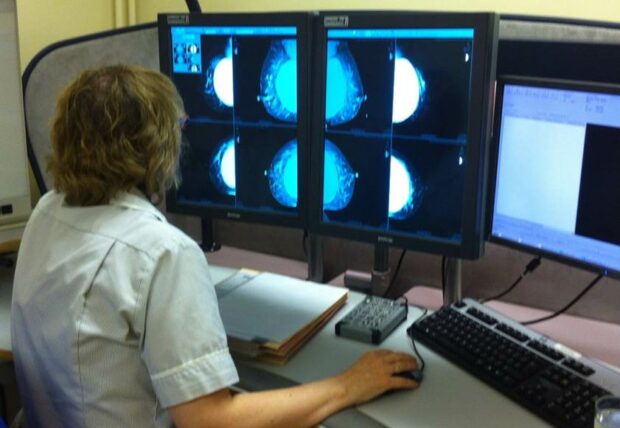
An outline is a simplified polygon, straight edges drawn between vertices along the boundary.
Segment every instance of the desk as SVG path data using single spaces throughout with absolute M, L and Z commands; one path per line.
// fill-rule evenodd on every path
M 355 424 L 337 422 L 339 414 L 329 419 L 324 425 L 334 427 L 375 427 L 379 426 L 400 427 L 449 427 L 478 428 L 502 426 L 507 428 L 516 427 L 547 427 L 547 424 L 483 383 L 419 344 L 418 348 L 426 361 L 425 378 L 420 388 L 414 391 L 396 392 L 379 398 L 374 401 L 349 410 L 364 417 L 357 418 Z M 308 382 L 343 371 L 356 361 L 360 355 L 374 346 L 335 336 L 334 324 L 364 298 L 362 294 L 351 291 L 346 304 L 325 327 L 284 366 L 277 366 L 249 361 L 238 361 L 242 375 L 244 367 L 249 367 L 260 373 L 277 375 L 296 383 Z M 218 282 L 235 273 L 237 267 L 242 266 L 271 271 L 305 278 L 305 263 L 260 255 L 258 264 L 250 262 L 253 253 L 235 249 L 225 249 L 220 252 L 206 255 L 212 267 L 212 280 Z M 406 337 L 406 328 L 421 312 L 412 306 L 408 319 L 383 342 L 382 347 L 411 353 L 411 347 Z M 8 313 L 11 287 L 0 283 L 0 306 L 6 312 L 3 319 L 8 320 Z M 8 323 L 2 322 L 1 327 L 4 340 L 8 337 Z M 269 269 L 263 268 L 265 261 L 262 257 L 268 257 Z M 216 266 L 218 262 L 229 266 Z
M 384 426 L 395 427 L 458 427 L 462 428 L 505 427 L 545 427 L 549 425 L 475 378 L 421 345 L 417 346 L 426 362 L 425 378 L 419 390 L 393 393 L 357 407 L 358 411 Z M 253 362 L 242 362 L 253 367 L 291 379 L 299 383 L 304 383 L 341 372 L 354 363 L 361 354 L 376 347 L 336 336 L 334 330 L 335 323 L 363 298 L 363 294 L 351 292 L 347 303 L 325 327 L 284 366 L 276 366 Z M 382 347 L 405 352 L 413 352 L 406 336 L 406 327 L 422 313 L 412 306 L 407 320 L 382 343 Z

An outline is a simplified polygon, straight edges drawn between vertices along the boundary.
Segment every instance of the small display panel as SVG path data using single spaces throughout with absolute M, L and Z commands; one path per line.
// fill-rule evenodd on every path
M 500 103 L 497 139 L 497 165 L 491 235 L 494 240 L 557 259 L 592 268 L 605 274 L 620 276 L 620 87 L 574 82 L 528 79 L 508 78 L 500 83 Z

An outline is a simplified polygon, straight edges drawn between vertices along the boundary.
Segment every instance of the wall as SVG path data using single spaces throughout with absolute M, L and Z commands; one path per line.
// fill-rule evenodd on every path
M 350 9 L 408 9 L 431 10 L 486 11 L 495 11 L 501 13 L 522 14 L 548 16 L 556 16 L 620 22 L 620 8 L 617 0 L 594 0 L 586 2 L 579 0 L 546 1 L 534 0 L 426 0 L 407 1 L 403 0 L 341 0 L 336 2 L 332 0 L 287 0 L 245 0 L 241 1 L 219 0 L 204 0 L 200 2 L 204 11 L 254 11 L 287 10 Z M 137 16 L 138 21 L 143 22 L 154 21 L 158 12 L 177 11 L 186 9 L 184 0 L 141 0 L 138 5 Z
M 90 0 L 86 2 L 78 0 L 45 0 L 41 1 L 23 0 L 17 0 L 18 21 L 21 52 L 21 61 L 23 70 L 32 57 L 39 51 L 50 44 L 60 40 L 109 29 L 114 27 L 114 2 L 107 0 Z
M 78 0 L 17 0 L 22 71 L 36 53 L 53 42 L 90 33 L 108 30 L 134 21 L 140 23 L 155 21 L 158 12 L 187 11 L 186 3 L 182 0 L 90 0 L 86 2 Z M 394 9 L 445 10 L 458 10 L 469 11 L 490 10 L 502 13 L 508 13 L 567 17 L 620 22 L 620 8 L 617 0 L 593 0 L 586 2 L 579 0 L 550 1 L 530 0 L 444 0 L 440 2 L 436 0 L 419 0 L 415 1 L 395 0 L 384 0 L 380 2 L 367 0 L 309 0 L 305 1 L 295 0 L 244 0 L 240 1 L 220 0 L 202 0 L 201 4 L 204 11 L 249 11 L 339 9 L 374 9 L 379 8 Z

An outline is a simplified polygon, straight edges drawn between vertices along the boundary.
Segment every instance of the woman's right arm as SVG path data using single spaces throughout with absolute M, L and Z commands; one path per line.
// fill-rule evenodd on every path
M 411 389 L 417 387 L 416 381 L 395 375 L 396 373 L 416 369 L 417 363 L 414 357 L 408 354 L 382 350 L 367 352 L 350 368 L 341 374 L 294 387 L 250 393 L 232 394 L 226 389 L 169 408 L 168 410 L 178 428 L 209 427 L 306 427 L 315 426 L 328 417 L 342 409 L 368 401 L 389 390 L 396 389 Z

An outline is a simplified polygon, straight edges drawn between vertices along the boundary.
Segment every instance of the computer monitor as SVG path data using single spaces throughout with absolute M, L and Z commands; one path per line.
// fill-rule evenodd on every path
M 301 228 L 305 228 L 308 163 L 308 139 L 309 33 L 310 15 L 306 13 L 193 14 L 161 14 L 158 18 L 160 58 L 160 69 L 171 78 L 182 97 L 188 118 L 183 134 L 184 144 L 180 162 L 181 186 L 167 195 L 167 211 L 211 218 L 223 218 Z
M 311 230 L 319 234 L 340 237 L 463 258 L 476 258 L 483 252 L 485 192 L 497 39 L 498 17 L 491 13 L 331 12 L 320 15 L 315 28 L 314 92 L 316 108 L 313 115 L 311 190 Z
M 531 78 L 503 77 L 498 82 L 495 141 L 493 153 L 496 167 L 491 203 L 493 207 L 490 225 L 490 240 L 616 278 L 620 278 L 620 86 L 612 85 Z

